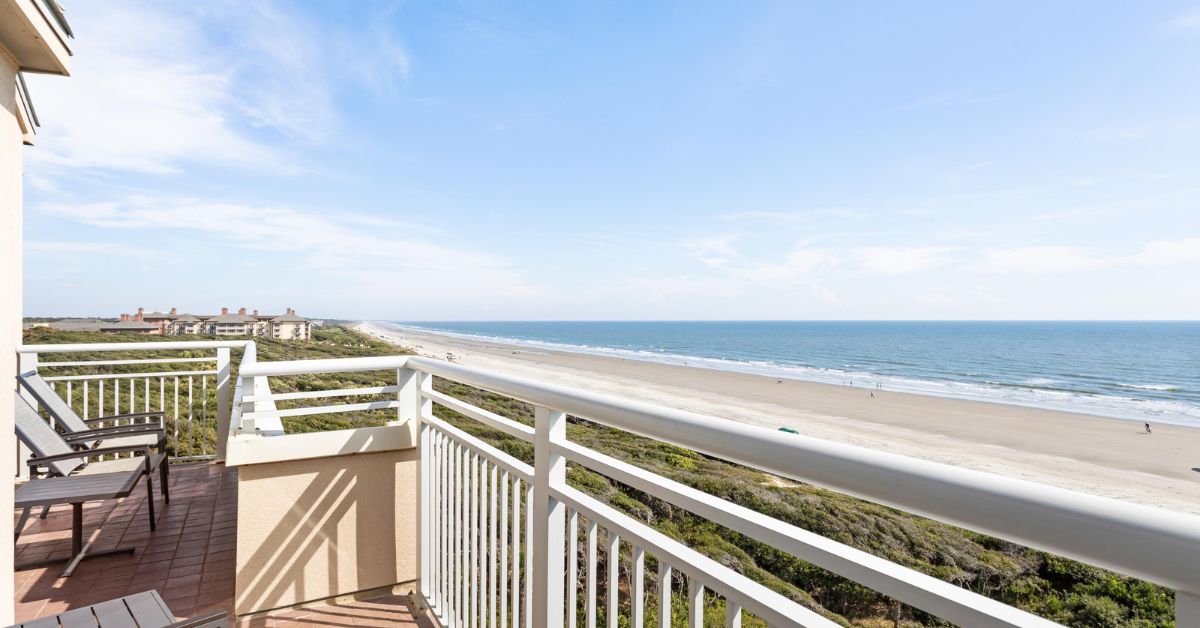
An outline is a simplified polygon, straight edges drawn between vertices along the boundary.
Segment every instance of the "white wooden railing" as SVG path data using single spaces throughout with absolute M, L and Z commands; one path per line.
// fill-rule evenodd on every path
M 231 405 L 230 349 L 252 348 L 254 343 L 245 341 L 186 341 L 182 342 L 149 342 L 25 345 L 18 346 L 19 372 L 37 371 L 83 419 L 127 413 L 157 411 L 164 412 L 173 450 L 186 455 L 175 455 L 174 460 L 222 460 L 229 430 Z M 131 358 L 120 356 L 143 351 L 164 352 L 188 352 L 188 357 Z M 79 360 L 54 359 L 64 353 L 84 354 L 87 358 Z M 85 374 L 64 374 L 66 369 L 98 371 Z M 125 373 L 108 367 L 135 367 Z M 193 356 L 198 351 L 206 355 Z
M 254 403 L 238 416 L 244 427 L 285 413 L 260 404 L 276 401 L 377 395 L 373 401 L 288 408 L 289 416 L 392 408 L 417 431 L 420 450 L 420 593 L 444 626 L 575 626 L 581 609 L 585 628 L 594 628 L 602 601 L 608 627 L 616 627 L 621 591 L 626 591 L 631 626 L 641 628 L 646 614 L 645 566 L 648 555 L 657 560 L 657 625 L 671 626 L 672 598 L 685 597 L 689 626 L 703 626 L 706 593 L 724 598 L 727 626 L 739 626 L 745 612 L 778 626 L 831 626 L 832 622 L 567 484 L 565 471 L 568 460 L 938 617 L 966 626 L 1038 626 L 1051 622 L 649 472 L 567 440 L 565 428 L 568 414 L 782 476 L 806 482 L 1170 587 L 1175 591 L 1178 626 L 1200 626 L 1200 517 L 1177 513 L 711 417 L 484 371 L 421 357 L 400 356 L 243 364 L 243 404 Z M 266 382 L 272 376 L 394 369 L 397 383 L 382 387 L 272 394 Z M 531 403 L 536 409 L 532 427 L 433 390 L 433 375 Z M 433 416 L 434 403 L 534 445 L 535 458 L 532 466 Z M 620 587 L 620 556 L 629 556 L 625 587 Z M 601 550 L 607 555 L 607 574 L 597 574 Z

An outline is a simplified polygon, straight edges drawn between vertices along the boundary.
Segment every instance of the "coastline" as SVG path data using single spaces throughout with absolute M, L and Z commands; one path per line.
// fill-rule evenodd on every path
M 458 363 L 656 403 L 772 428 L 789 427 L 810 436 L 1005 475 L 1099 495 L 1186 512 L 1200 513 L 1200 446 L 1200 429 L 1156 423 L 1153 434 L 1143 434 L 1140 422 L 1022 406 L 786 379 L 781 380 L 760 375 L 514 345 L 359 322 L 355 328 L 425 356 L 444 359 L 447 352 L 454 353 Z

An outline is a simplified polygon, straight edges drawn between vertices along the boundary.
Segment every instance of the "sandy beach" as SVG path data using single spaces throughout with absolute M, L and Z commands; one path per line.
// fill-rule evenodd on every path
M 545 350 L 360 323 L 358 329 L 420 354 L 441 359 L 453 352 L 457 363 L 685 409 L 722 418 L 771 427 L 789 427 L 807 435 L 1063 487 L 1084 492 L 1186 512 L 1200 513 L 1200 429 L 1162 424 L 1146 435 L 1140 422 L 1018 406 L 824 384 L 716 370 L 602 356 Z

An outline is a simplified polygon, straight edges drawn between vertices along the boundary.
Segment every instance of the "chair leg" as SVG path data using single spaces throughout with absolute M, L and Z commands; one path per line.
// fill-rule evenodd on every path
M 147 492 L 147 500 L 150 522 L 150 528 L 152 532 L 156 529 L 156 520 L 154 506 L 153 479 L 152 474 L 146 474 Z
M 43 507 L 41 514 L 39 516 L 40 519 L 46 519 L 50 511 L 51 507 L 51 506 L 48 505 Z
M 168 461 L 164 459 L 160 465 L 160 491 L 164 500 L 164 504 L 169 503 L 169 466 Z
M 14 543 L 18 540 L 21 533 L 28 520 L 31 510 L 30 506 L 23 508 L 19 521 L 15 526 Z

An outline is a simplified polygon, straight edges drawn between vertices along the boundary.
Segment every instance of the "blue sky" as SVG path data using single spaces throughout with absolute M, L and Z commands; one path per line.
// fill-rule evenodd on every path
M 26 315 L 112 315 L 141 306 L 210 313 L 223 305 L 330 317 L 406 319 L 1200 319 L 1200 2 L 661 3 L 167 2 L 108 0 L 67 5 L 76 39 L 72 78 L 29 77 L 43 127 L 26 156 Z

